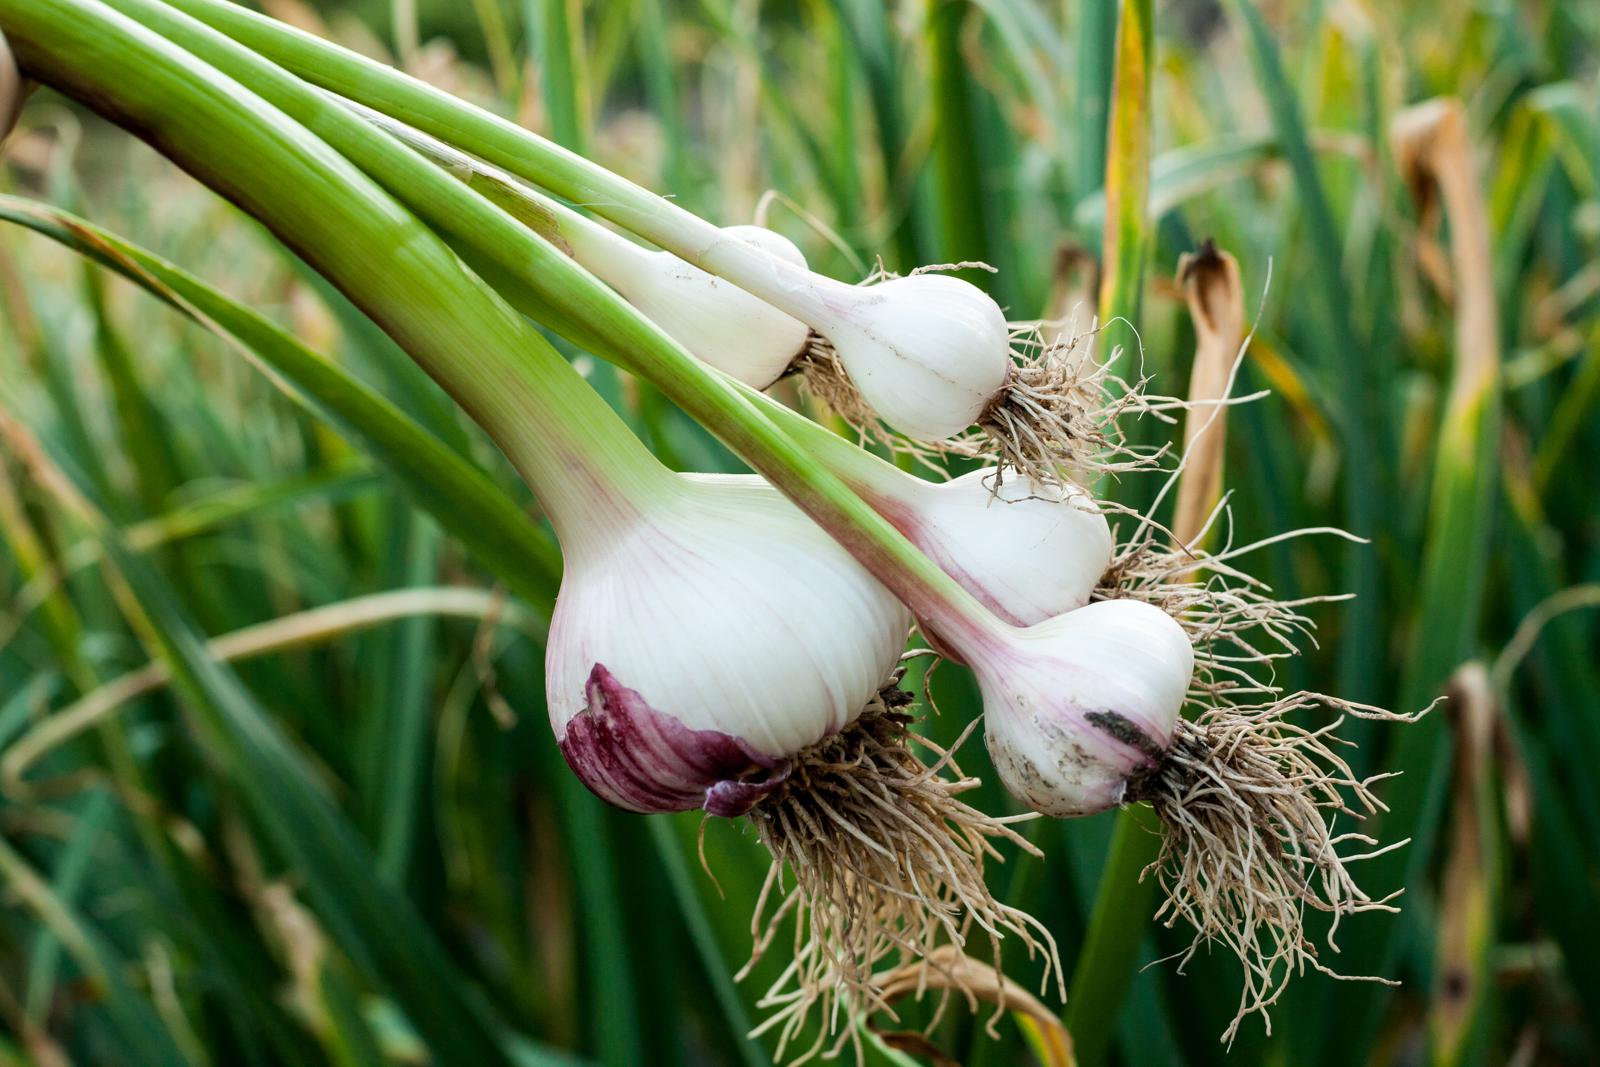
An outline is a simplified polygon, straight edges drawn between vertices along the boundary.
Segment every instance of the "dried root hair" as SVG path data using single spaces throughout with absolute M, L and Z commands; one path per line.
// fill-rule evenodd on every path
M 1245 1018 L 1260 1013 L 1270 1034 L 1269 1011 L 1291 978 L 1310 969 L 1340 979 L 1388 981 L 1384 978 L 1342 975 L 1323 962 L 1304 925 L 1308 910 L 1331 915 L 1327 944 L 1332 951 L 1341 919 L 1365 911 L 1395 911 L 1396 893 L 1374 899 L 1358 886 L 1349 865 L 1403 847 L 1405 840 L 1381 847 L 1370 835 L 1334 830 L 1341 816 L 1359 820 L 1384 808 L 1372 788 L 1389 774 L 1358 778 L 1338 750 L 1354 745 L 1335 736 L 1346 716 L 1406 723 L 1418 718 L 1310 692 L 1284 695 L 1273 679 L 1277 660 L 1298 654 L 1300 640 L 1314 642 L 1313 625 L 1305 610 L 1310 604 L 1345 599 L 1336 595 L 1280 601 L 1267 585 L 1239 568 L 1238 557 L 1281 540 L 1320 532 L 1358 540 L 1338 529 L 1299 529 L 1244 546 L 1232 546 L 1231 529 L 1215 553 L 1201 547 L 1227 509 L 1226 495 L 1181 539 L 1147 516 L 1139 518 L 1132 536 L 1123 541 L 1097 595 L 1103 598 L 1132 597 L 1159 606 L 1186 628 L 1196 657 L 1189 701 L 1201 709 L 1195 718 L 1181 720 L 1160 769 L 1131 787 L 1129 799 L 1150 802 L 1164 825 L 1161 852 L 1141 876 L 1155 876 L 1165 897 L 1156 915 L 1170 927 L 1184 920 L 1194 929 L 1194 940 L 1178 955 L 1180 971 L 1201 947 L 1219 943 L 1242 961 L 1243 985 L 1236 1014 L 1222 1036 L 1230 1044 Z M 1334 713 L 1330 721 L 1311 729 L 1290 720 L 1292 715 L 1318 706 Z M 1193 454 L 1187 449 L 1156 499 L 1156 507 L 1176 484 Z M 1221 397 L 1201 433 L 1221 414 L 1239 366 L 1236 359 Z
M 936 759 L 927 765 L 912 751 L 907 706 L 914 698 L 896 686 L 900 672 L 853 724 L 802 754 L 786 782 L 747 815 L 773 859 L 752 919 L 753 956 L 736 977 L 745 978 L 792 922 L 793 959 L 758 1004 L 771 1012 L 754 1033 L 778 1031 L 780 1060 L 816 1017 L 819 1021 L 815 1039 L 794 1057 L 798 1064 L 821 1053 L 831 1057 L 853 1042 L 860 1060 L 860 1021 L 877 1012 L 895 1013 L 873 976 L 880 967 L 941 959 L 940 946 L 962 948 L 974 933 L 987 940 L 997 968 L 1003 939 L 1009 936 L 1043 959 L 1045 986 L 1053 973 L 1064 997 L 1059 953 L 1049 932 L 1027 913 L 996 900 L 984 882 L 984 863 L 1002 859 L 995 843 L 1004 840 L 1037 857 L 1039 851 L 1009 825 L 1016 819 L 989 817 L 958 799 L 980 782 L 962 774 L 948 751 L 915 737 Z M 963 991 L 958 973 L 934 984 L 944 998 Z
M 1278 598 L 1268 584 L 1239 568 L 1240 557 L 1285 540 L 1325 534 L 1363 543 L 1362 539 L 1335 527 L 1299 528 L 1243 545 L 1234 545 L 1228 493 L 1221 496 L 1199 523 L 1179 536 L 1155 519 L 1156 512 L 1186 477 L 1204 479 L 1208 472 L 1191 466 L 1204 438 L 1223 418 L 1228 407 L 1261 399 L 1263 391 L 1235 398 L 1232 393 L 1243 358 L 1235 356 L 1218 397 L 1179 404 L 1193 416 L 1198 412 L 1205 414 L 1145 515 L 1108 504 L 1107 510 L 1120 510 L 1135 521 L 1131 535 L 1123 538 L 1095 594 L 1095 599 L 1138 599 L 1163 609 L 1186 629 L 1196 658 L 1190 697 L 1206 704 L 1249 696 L 1276 699 L 1283 691 L 1273 683 L 1276 661 L 1300 654 L 1301 640 L 1315 647 L 1314 623 L 1304 611 L 1312 605 L 1346 600 L 1348 595 L 1323 595 L 1286 600 Z M 1225 528 L 1221 546 L 1215 552 L 1204 548 L 1220 521 Z M 1251 338 L 1247 335 L 1239 350 L 1241 357 Z
M 1148 518 L 1139 519 L 1132 534 L 1122 540 L 1094 595 L 1096 599 L 1138 599 L 1161 608 L 1185 628 L 1196 656 L 1191 695 L 1200 700 L 1278 695 L 1282 691 L 1272 683 L 1276 662 L 1299 654 L 1304 643 L 1316 648 L 1315 624 L 1305 611 L 1314 604 L 1339 602 L 1350 598 L 1344 594 L 1278 599 L 1270 585 L 1239 568 L 1238 558 L 1278 542 L 1304 536 L 1327 535 L 1360 541 L 1347 532 L 1333 527 L 1302 528 L 1239 546 L 1231 544 L 1231 531 L 1215 553 L 1200 547 L 1226 509 L 1227 497 L 1218 503 L 1202 530 L 1187 544 L 1174 544 L 1169 530 Z
M 900 453 L 910 452 L 926 462 L 936 454 L 933 449 L 898 434 L 881 421 L 854 385 L 832 345 L 824 336 L 812 330 L 805 348 L 788 370 L 787 375 L 797 376 L 804 392 L 819 402 L 854 430 L 860 443 L 876 442 Z
M 1148 377 L 1127 380 L 1110 370 L 1110 361 L 1099 360 L 1094 346 L 1099 330 L 1079 331 L 1070 320 L 1013 324 L 1012 339 L 1013 368 L 999 395 L 980 416 L 974 429 L 946 446 L 948 453 L 993 461 L 1000 467 L 1044 483 L 1071 481 L 1087 486 L 1105 476 L 1160 468 L 1168 446 L 1137 446 L 1127 441 L 1123 419 L 1150 416 L 1168 424 L 1175 421 L 1171 411 L 1185 407 L 1181 400 L 1147 394 Z
M 1211 706 L 1194 720 L 1182 720 L 1162 768 L 1136 788 L 1134 799 L 1150 802 L 1164 825 L 1159 856 L 1140 877 L 1155 876 L 1165 897 L 1156 917 L 1170 928 L 1182 919 L 1195 929 L 1194 940 L 1177 957 L 1179 972 L 1201 947 L 1219 943 L 1240 958 L 1245 978 L 1238 1009 L 1221 1040 L 1231 1043 L 1244 1019 L 1259 1012 L 1270 1035 L 1269 1008 L 1278 1000 L 1290 979 L 1311 969 L 1338 979 L 1392 983 L 1380 977 L 1342 975 L 1324 963 L 1304 924 L 1308 908 L 1332 916 L 1326 944 L 1333 952 L 1340 919 L 1365 911 L 1398 911 L 1392 902 L 1400 891 L 1375 899 L 1358 887 L 1349 865 L 1403 847 L 1405 840 L 1381 847 L 1368 835 L 1334 830 L 1340 815 L 1359 819 L 1384 808 L 1371 788 L 1391 773 L 1358 778 L 1337 749 L 1354 744 L 1333 735 L 1346 716 L 1406 722 L 1417 718 L 1316 694 L 1298 693 L 1261 704 Z M 1313 730 L 1288 721 L 1293 712 L 1321 705 L 1339 714 Z

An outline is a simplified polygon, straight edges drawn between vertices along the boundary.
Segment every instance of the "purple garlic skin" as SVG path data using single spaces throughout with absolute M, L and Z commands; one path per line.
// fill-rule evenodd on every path
M 1078 817 L 1117 807 L 1127 799 L 1131 785 L 1157 771 L 1171 742 L 1193 670 L 1192 649 L 1184 628 L 1157 607 L 1130 600 L 1101 601 L 1020 631 L 974 665 L 984 698 L 986 743 L 1000 778 L 1012 795 L 1035 811 L 1057 817 Z
M 695 730 L 652 708 L 641 694 L 622 685 L 603 665 L 595 665 L 585 688 L 587 707 L 571 721 L 558 747 L 573 772 L 595 795 L 624 810 L 645 813 L 703 809 L 716 816 L 733 817 L 746 813 L 760 798 L 781 784 L 789 773 L 789 760 L 772 758 L 753 749 L 741 739 L 715 730 Z

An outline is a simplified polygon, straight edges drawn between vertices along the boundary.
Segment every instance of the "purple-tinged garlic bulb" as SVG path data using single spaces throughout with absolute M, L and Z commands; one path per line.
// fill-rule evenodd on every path
M 608 528 L 603 537 L 575 539 L 567 548 L 566 570 L 553 617 L 546 659 L 547 701 L 552 724 L 568 764 L 593 791 L 617 806 L 640 812 L 702 808 L 720 815 L 740 815 L 786 772 L 790 758 L 854 721 L 894 671 L 910 624 L 908 611 L 808 517 L 761 479 L 751 476 L 683 476 L 683 490 Z
M 1008 791 L 1032 809 L 1055 817 L 1076 817 L 1106 810 L 1133 798 L 1142 782 L 1159 772 L 1172 741 L 1193 668 L 1193 653 L 1185 630 L 1161 610 L 1139 601 L 1102 601 L 1013 633 L 1005 649 L 993 652 L 974 664 L 984 701 L 986 742 L 996 768 Z
M 997 949 L 1002 936 L 1060 969 L 1049 934 L 1026 914 L 995 899 L 984 884 L 984 861 L 999 839 L 1036 852 L 1005 820 L 979 813 L 959 798 L 977 783 L 955 768 L 936 774 L 911 750 L 909 696 L 895 684 L 911 614 L 833 539 L 764 481 L 752 476 L 678 476 L 677 488 L 642 503 L 633 515 L 600 523 L 595 534 L 566 537 L 567 567 L 553 617 L 546 659 L 547 701 L 560 750 L 587 788 L 619 807 L 643 813 L 691 810 L 747 818 L 774 859 L 755 919 L 754 964 L 780 936 L 802 946 L 766 999 L 783 1007 L 769 1020 L 784 1047 L 818 1016 L 832 1029 L 872 1003 L 873 970 L 894 952 L 928 955 L 947 945 L 963 946 L 974 924 Z

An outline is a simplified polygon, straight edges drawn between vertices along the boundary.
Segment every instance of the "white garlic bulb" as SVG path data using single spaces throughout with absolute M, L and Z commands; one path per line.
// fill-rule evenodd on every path
M 546 660 L 547 710 L 567 761 L 592 790 L 618 806 L 645 812 L 703 807 L 723 816 L 741 812 L 794 754 L 852 722 L 892 673 L 910 624 L 908 611 L 822 530 L 765 481 L 753 476 L 682 476 L 682 490 L 651 504 L 625 522 L 609 523 L 599 536 L 568 539 L 566 568 L 551 627 Z
M 998 482 L 995 468 L 983 468 L 946 482 L 930 482 L 887 470 L 874 481 L 895 489 L 893 500 L 867 490 L 868 498 L 911 540 L 999 618 L 1016 626 L 1028 626 L 1085 606 L 1111 562 L 1115 545 L 1108 521 L 1087 493 L 1076 487 L 1012 476 Z
M 817 278 L 821 310 L 811 323 L 833 346 L 852 383 L 875 412 L 890 426 L 913 439 L 935 441 L 956 435 L 976 421 L 1000 393 L 1012 369 L 1008 323 L 998 304 L 978 287 L 949 275 L 929 273 L 898 278 L 867 286 L 852 286 Z

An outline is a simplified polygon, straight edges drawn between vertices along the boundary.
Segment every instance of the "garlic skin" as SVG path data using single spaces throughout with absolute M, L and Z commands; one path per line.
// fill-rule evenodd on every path
M 1075 485 L 1043 484 L 1010 474 L 996 484 L 998 472 L 991 466 L 945 482 L 931 482 L 905 475 L 891 498 L 864 486 L 863 493 L 877 510 L 999 618 L 1017 627 L 1029 626 L 1086 606 L 1113 558 L 1114 541 L 1108 521 L 1089 495 Z
M 898 662 L 911 621 L 907 610 L 805 514 L 756 476 L 683 475 L 680 492 L 668 493 L 601 534 L 572 540 L 546 646 L 546 696 L 553 729 L 570 766 L 595 793 L 629 811 L 668 811 L 704 807 L 718 814 L 735 814 L 760 794 L 739 789 L 743 778 L 784 771 L 787 758 L 855 720 Z
M 1006 636 L 974 665 L 983 697 L 986 743 L 999 776 L 1011 794 L 1034 811 L 1057 817 L 1078 817 L 1121 805 L 1134 782 L 1156 772 L 1171 742 L 1193 670 L 1193 651 L 1183 627 L 1160 609 L 1136 600 L 1102 601 Z
M 1009 326 L 998 303 L 974 285 L 949 275 L 924 273 L 864 286 L 850 286 L 831 281 L 818 289 L 823 311 L 813 324 L 833 346 L 852 383 L 875 412 L 890 426 L 913 439 L 935 441 L 952 437 L 974 423 L 1000 392 L 1011 371 Z
M 578 259 L 693 355 L 756 389 L 764 389 L 777 380 L 806 346 L 810 328 L 743 289 L 665 251 L 652 252 L 611 233 L 612 240 L 574 241 L 574 252 Z M 807 262 L 797 246 L 783 236 L 761 226 L 726 226 L 722 232 L 802 269 Z

